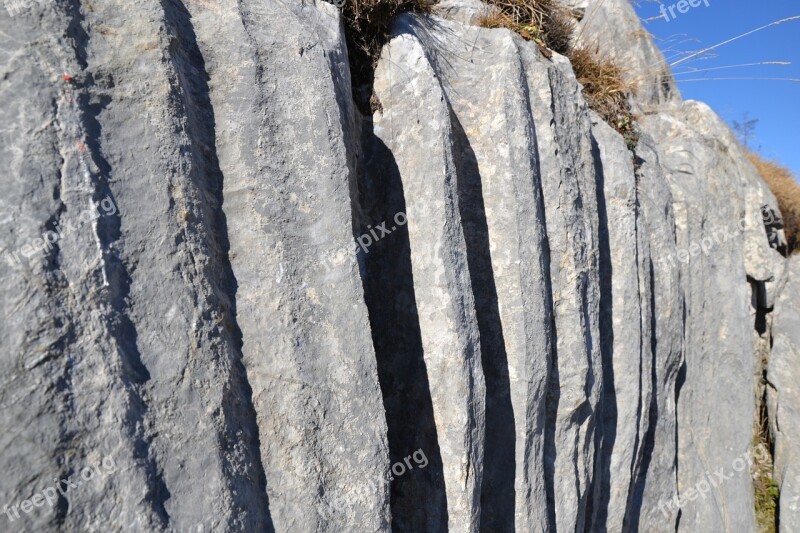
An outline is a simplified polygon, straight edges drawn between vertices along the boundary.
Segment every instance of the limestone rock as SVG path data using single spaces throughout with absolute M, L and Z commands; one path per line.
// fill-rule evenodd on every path
M 786 280 L 775 305 L 774 334 L 774 343 L 770 357 L 767 376 L 767 405 L 769 410 L 770 430 L 774 444 L 774 478 L 779 487 L 780 495 L 778 512 L 780 533 L 796 532 L 800 526 L 800 460 L 798 456 L 797 443 L 800 438 L 800 375 L 800 341 L 797 336 L 800 331 L 800 315 L 797 308 L 797 300 L 800 295 L 800 263 L 796 257 L 788 261 Z
M 5 164 L 0 232 L 2 409 L 0 505 L 12 531 L 656 531 L 755 531 L 753 486 L 748 467 L 765 392 L 775 452 L 782 532 L 798 529 L 797 412 L 797 261 L 785 272 L 778 205 L 721 120 L 704 104 L 681 101 L 661 55 L 625 1 L 572 1 L 581 42 L 590 47 L 600 42 L 640 85 L 641 137 L 633 152 L 621 136 L 589 110 L 568 59 L 508 31 L 476 25 L 486 6 L 473 0 L 447 0 L 430 16 L 397 17 L 374 74 L 374 113 L 364 117 L 353 103 L 348 55 L 339 9 L 326 2 L 146 1 L 131 3 L 31 2 L 26 9 L 0 11 L 3 62 L 0 153 Z M 81 483 L 61 494 L 54 480 L 68 477 Z
M 681 507 L 680 529 L 722 532 L 734 525 L 750 531 L 755 527 L 752 484 L 747 461 L 750 457 L 755 417 L 754 400 L 755 381 L 753 377 L 754 358 L 749 310 L 750 298 L 746 276 L 744 249 L 747 207 L 743 175 L 743 158 L 720 146 L 734 144 L 732 135 L 721 121 L 707 106 L 693 101 L 673 105 L 646 117 L 643 127 L 662 148 L 660 160 L 672 194 L 677 236 L 677 254 L 664 259 L 679 267 L 685 299 L 685 358 L 678 377 L 678 499 L 672 505 Z M 713 476 L 720 470 L 727 478 L 722 483 Z M 729 416 L 713 416 L 721 411 Z
M 448 526 L 449 531 L 479 531 L 480 491 L 483 467 L 485 390 L 479 330 L 471 287 L 467 248 L 459 213 L 461 209 L 458 186 L 458 166 L 453 150 L 449 108 L 444 102 L 444 95 L 423 47 L 412 33 L 406 33 L 391 41 L 383 52 L 388 59 L 377 66 L 375 77 L 375 91 L 384 110 L 373 119 L 375 142 L 384 145 L 392 155 L 393 161 L 379 160 L 367 171 L 374 176 L 392 172 L 395 165 L 405 203 L 410 251 L 411 274 L 414 280 L 415 305 L 443 466 L 443 481 L 446 487 Z
M 108 455 L 118 472 L 70 491 L 55 504 L 21 516 L 21 524 L 41 531 L 61 522 L 67 529 L 197 530 L 311 530 L 321 523 L 346 531 L 355 521 L 374 531 L 388 524 L 388 459 L 385 424 L 363 292 L 354 256 L 325 273 L 318 257 L 352 242 L 349 184 L 353 169 L 351 114 L 347 62 L 335 7 L 225 3 L 208 6 L 149 1 L 135 4 L 108 3 L 81 10 L 60 4 L 42 8 L 41 21 L 26 15 L 11 24 L 3 10 L 3 27 L 19 28 L 8 45 L 20 55 L 10 63 L 5 88 L 17 87 L 18 104 L 35 112 L 5 117 L 19 139 L 2 150 L 31 154 L 9 173 L 13 225 L 3 233 L 3 249 L 12 251 L 43 231 L 75 226 L 53 247 L 16 266 L 3 265 L 5 310 L 16 309 L 16 319 L 4 320 L 3 353 L 11 370 L 3 387 L 4 423 L 20 430 L 8 434 L 2 461 L 8 472 L 0 486 L 3 502 L 20 501 Z M 305 96 L 276 90 L 274 79 L 295 80 Z M 310 135 L 298 145 L 297 120 Z M 82 215 L 104 215 L 80 225 Z
M 627 0 L 585 0 L 585 7 L 577 5 L 585 10 L 585 14 L 578 24 L 575 31 L 577 45 L 585 47 L 596 52 L 602 57 L 624 66 L 623 73 L 627 82 L 636 88 L 635 106 L 640 107 L 680 100 L 680 95 L 667 61 L 650 36 L 643 27 L 631 3 Z M 567 6 L 575 2 L 569 1 Z

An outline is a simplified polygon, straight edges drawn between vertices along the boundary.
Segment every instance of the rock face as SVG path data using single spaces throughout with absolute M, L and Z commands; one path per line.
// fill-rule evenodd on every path
M 721 121 L 705 105 L 688 102 L 666 108 L 660 113 L 648 116 L 643 124 L 659 145 L 677 147 L 665 152 L 661 160 L 665 178 L 672 189 L 677 232 L 677 255 L 660 258 L 679 265 L 685 297 L 685 353 L 678 384 L 678 493 L 687 493 L 691 489 L 701 494 L 682 502 L 680 525 L 695 530 L 727 530 L 735 526 L 750 530 L 755 528 L 752 513 L 743 514 L 742 510 L 753 509 L 753 492 L 749 469 L 752 429 L 755 418 L 753 394 L 756 385 L 753 377 L 754 353 L 748 328 L 750 296 L 747 283 L 730 284 L 732 279 L 746 280 L 748 275 L 744 253 L 746 231 L 751 227 L 748 213 L 745 170 L 752 172 Z M 708 416 L 715 411 L 736 414 L 731 416 Z M 715 471 L 729 477 L 723 482 L 715 478 Z M 766 231 L 761 223 L 761 237 L 766 243 Z M 691 153 L 675 146 L 692 146 Z M 712 311 L 708 302 L 715 302 Z
M 32 3 L 23 10 L 0 11 L 4 62 L 1 153 L 6 165 L 2 229 L 0 355 L 7 368 L 0 390 L 2 414 L 0 502 L 8 530 L 261 531 L 755 531 L 751 449 L 765 390 L 779 486 L 781 532 L 800 529 L 797 368 L 797 262 L 784 274 L 777 204 L 720 119 L 705 104 L 681 101 L 667 69 L 645 70 L 663 59 L 625 1 L 573 2 L 584 43 L 604 35 L 608 52 L 644 81 L 634 107 L 642 112 L 636 150 L 588 108 L 567 57 L 542 52 L 509 30 L 479 28 L 476 2 L 445 2 L 434 16 L 399 16 L 374 72 L 374 114 L 365 117 L 355 107 L 339 10 L 331 4 L 302 2 L 145 0 L 134 3 Z
M 374 531 L 389 525 L 387 437 L 366 305 L 353 250 L 349 179 L 354 179 L 354 123 L 345 50 L 334 6 L 304 9 L 259 2 L 241 14 L 235 2 L 210 6 L 152 2 L 107 5 L 79 11 L 57 6 L 41 7 L 46 25 L 40 29 L 34 12 L 21 17 L 7 49 L 20 56 L 35 51 L 31 64 L 11 55 L 8 87 L 24 99 L 3 108 L 15 143 L 2 146 L 14 178 L 8 181 L 11 219 L 3 233 L 5 256 L 44 231 L 78 226 L 49 248 L 11 266 L 4 261 L 4 356 L 11 371 L 3 387 L 4 425 L 20 429 L 6 434 L 2 501 L 12 505 L 109 456 L 118 473 L 60 495 L 55 505 L 20 514 L 14 524 L 41 531 L 47 527 L 158 530 L 314 530 L 328 526 L 344 530 L 356 521 Z M 302 93 L 277 90 L 273 80 L 293 78 Z M 292 33 L 266 29 L 278 21 Z M 40 45 L 30 39 L 37 33 L 51 39 Z M 297 124 L 310 133 L 301 144 Z M 16 106 L 33 112 L 16 115 Z M 83 28 L 104 29 L 90 35 Z
M 644 30 L 631 2 L 627 0 L 565 0 L 565 4 L 580 11 L 581 15 L 575 31 L 576 43 L 591 50 L 597 50 L 604 59 L 612 60 L 618 65 L 624 66 L 623 73 L 627 82 L 636 87 L 636 97 L 633 103 L 645 107 L 655 104 L 680 100 L 680 95 L 666 59 L 657 47 L 648 33 Z
M 800 262 L 795 257 L 788 262 L 786 281 L 775 304 L 774 343 L 769 362 L 767 378 L 767 403 L 769 411 L 770 430 L 774 444 L 774 478 L 780 488 L 779 513 L 779 531 L 783 533 L 800 530 L 800 462 L 796 443 L 800 435 L 800 389 L 798 385 L 800 380 L 800 316 L 794 298 L 800 297 Z

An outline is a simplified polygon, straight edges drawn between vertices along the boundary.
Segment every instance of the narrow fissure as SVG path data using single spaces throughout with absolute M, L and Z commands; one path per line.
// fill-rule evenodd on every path
M 420 324 L 416 301 L 408 227 L 404 226 L 391 234 L 392 238 L 376 243 L 368 251 L 359 251 L 358 257 L 363 273 L 363 283 L 388 430 L 388 440 L 391 463 L 402 462 L 403 457 L 419 449 L 424 450 L 430 465 L 411 474 L 391 478 L 392 531 L 401 532 L 430 531 L 447 531 L 448 515 L 442 462 L 426 364 L 424 360 Z M 371 118 L 364 117 L 362 123 L 363 160 L 358 170 L 358 187 L 362 229 L 377 221 L 390 220 L 398 213 L 406 213 L 406 207 L 402 181 L 391 151 L 373 132 Z

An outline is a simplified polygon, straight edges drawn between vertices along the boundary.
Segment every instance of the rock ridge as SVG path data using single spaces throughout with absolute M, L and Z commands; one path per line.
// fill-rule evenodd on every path
M 366 117 L 355 107 L 340 11 L 328 2 L 145 0 L 135 3 L 39 2 L 18 14 L 0 10 L 4 99 L 1 153 L 7 164 L 2 231 L 0 351 L 7 368 L 0 390 L 3 411 L 0 498 L 10 530 L 261 531 L 756 531 L 753 481 L 748 468 L 763 406 L 775 448 L 775 479 L 780 487 L 780 531 L 795 531 L 798 487 L 795 340 L 796 261 L 785 261 L 769 219 L 779 213 L 777 203 L 726 127 L 706 104 L 682 100 L 660 53 L 624 0 L 571 2 L 583 15 L 577 31 L 586 44 L 602 38 L 642 86 L 634 101 L 641 136 L 635 149 L 588 107 L 568 59 L 504 30 L 478 27 L 476 2 L 444 2 L 433 15 L 396 17 L 373 76 L 377 111 Z M 110 457 L 115 470 L 30 508 L 22 502 Z

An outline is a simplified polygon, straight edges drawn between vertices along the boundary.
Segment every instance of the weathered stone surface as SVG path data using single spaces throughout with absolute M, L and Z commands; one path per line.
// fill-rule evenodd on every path
M 493 12 L 498 12 L 497 8 L 488 5 L 480 0 L 443 0 L 434 5 L 434 11 L 441 16 L 446 19 L 468 25 L 479 25 L 482 18 Z
M 216 112 L 216 137 L 228 225 L 232 269 L 238 283 L 238 323 L 242 331 L 242 349 L 258 423 L 270 513 L 277 531 L 349 530 L 355 522 L 369 532 L 388 527 L 388 469 L 385 421 L 382 410 L 368 319 L 354 253 L 339 256 L 339 249 L 354 250 L 349 181 L 354 180 L 354 108 L 349 96 L 349 74 L 337 10 L 330 5 L 230 1 L 212 6 L 192 4 L 190 16 L 209 78 L 209 99 Z
M 548 431 L 553 433 L 546 437 L 545 463 L 552 486 L 556 530 L 583 530 L 586 519 L 586 503 L 589 496 L 594 465 L 595 417 L 602 381 L 599 323 L 598 235 L 597 190 L 588 111 L 568 62 L 565 58 L 555 55 L 546 76 L 534 74 L 528 77 L 532 111 L 536 123 L 551 262 L 550 268 L 556 332 L 553 367 L 547 401 Z
M 726 531 L 734 527 L 749 530 L 754 529 L 753 490 L 748 468 L 755 420 L 752 335 L 748 307 L 750 299 L 746 278 L 744 251 L 747 206 L 741 158 L 730 150 L 735 141 L 723 123 L 707 106 L 694 102 L 687 102 L 662 109 L 660 113 L 647 116 L 643 126 L 661 148 L 661 162 L 672 193 L 676 222 L 678 253 L 666 259 L 679 267 L 685 298 L 685 360 L 678 379 L 678 493 L 681 510 L 679 525 L 681 530 Z M 718 483 L 713 475 L 722 469 L 728 478 Z M 698 496 L 698 486 L 708 490 Z
M 0 486 L 1 500 L 13 504 L 108 455 L 116 465 L 116 473 L 70 491 L 52 508 L 46 506 L 18 519 L 27 528 L 41 530 L 62 522 L 67 529 L 197 530 L 313 530 L 321 525 L 343 531 L 356 522 L 373 531 L 388 525 L 387 455 L 385 429 L 366 308 L 354 256 L 328 274 L 319 267 L 319 255 L 352 243 L 349 186 L 353 165 L 351 116 L 349 93 L 346 57 L 335 7 L 221 4 L 210 7 L 154 2 L 131 4 L 108 3 L 81 10 L 60 4 L 42 8 L 43 28 L 32 14 L 10 22 L 3 11 L 3 26 L 20 28 L 9 44 L 21 57 L 9 64 L 5 90 L 16 84 L 21 106 L 35 112 L 5 115 L 18 140 L 2 149 L 30 154 L 13 167 L 11 221 L 2 248 L 12 251 L 45 230 L 72 225 L 104 198 L 115 211 L 85 224 L 20 266 L 3 264 L 5 310 L 17 309 L 16 319 L 4 320 L 3 352 L 12 371 L 3 387 L 4 423 L 19 429 L 9 434 L 2 460 L 8 472 Z M 273 79 L 293 79 L 304 93 L 270 97 Z M 300 146 L 294 124 L 307 112 L 302 129 L 312 135 Z M 295 24 L 293 33 L 266 29 L 277 23 Z M 312 51 L 298 54 L 297 38 Z M 36 58 L 26 65 L 23 54 Z
M 430 51 L 450 107 L 458 182 L 460 216 L 463 223 L 481 341 L 481 348 L 486 385 L 486 438 L 481 499 L 481 530 L 545 531 L 549 526 L 544 459 L 545 405 L 553 336 L 553 317 L 549 279 L 550 262 L 535 128 L 525 81 L 530 68 L 519 60 L 524 43 L 509 31 L 490 32 L 437 20 L 448 37 L 432 39 L 428 33 L 420 32 L 420 38 Z M 529 56 L 540 72 L 547 74 L 541 58 Z
M 653 395 L 647 408 L 651 423 L 644 437 L 642 467 L 637 474 L 627 512 L 629 528 L 633 531 L 674 531 L 679 509 L 669 506 L 668 502 L 676 492 L 677 440 L 678 436 L 676 396 L 679 370 L 684 358 L 684 294 L 679 271 L 668 259 L 677 255 L 675 222 L 671 192 L 664 178 L 661 164 L 655 144 L 647 134 L 642 134 L 636 149 L 637 185 L 638 199 L 649 244 L 649 263 L 644 266 L 650 270 L 650 301 L 643 303 L 650 306 L 650 339 L 653 358 L 652 371 Z
M 65 4 L 39 6 L 11 22 L 2 11 L 2 28 L 15 28 L 13 43 L 19 55 L 8 64 L 4 91 L 16 86 L 17 104 L 6 107 L 8 125 L 17 130 L 16 140 L 2 149 L 25 155 L 8 175 L 12 213 L 3 248 L 12 252 L 35 234 L 62 228 L 63 234 L 52 247 L 15 266 L 3 265 L 6 291 L 2 306 L 17 317 L 4 320 L 3 354 L 12 370 L 4 387 L 4 425 L 15 428 L 2 459 L 8 473 L 0 484 L 0 499 L 12 505 L 87 467 L 99 466 L 105 456 L 117 466 L 115 472 L 59 495 L 57 504 L 21 514 L 19 526 L 33 531 L 51 528 L 106 530 L 112 527 L 157 531 L 170 523 L 183 528 L 262 527 L 268 519 L 248 393 L 233 326 L 232 284 L 221 227 L 218 176 L 200 150 L 204 142 L 213 147 L 202 113 L 196 115 L 191 105 L 203 103 L 183 84 L 181 59 L 167 50 L 166 32 L 178 32 L 173 20 L 158 1 L 135 4 L 102 4 L 88 12 Z M 103 28 L 89 38 L 88 28 Z M 215 507 L 213 515 L 197 512 Z
M 800 365 L 800 315 L 797 304 L 800 293 L 800 262 L 796 256 L 788 261 L 785 284 L 781 289 L 775 305 L 773 329 L 774 341 L 769 361 L 767 377 L 767 401 L 772 439 L 774 443 L 774 479 L 778 483 L 780 494 L 778 513 L 780 533 L 787 533 L 800 530 L 800 455 L 796 444 L 800 438 Z
M 650 36 L 643 27 L 630 1 L 626 0 L 586 0 L 580 3 L 571 0 L 566 3 L 583 9 L 585 13 L 575 29 L 575 42 L 592 50 L 598 50 L 601 56 L 623 66 L 623 74 L 628 82 L 636 88 L 635 106 L 645 106 L 679 100 L 680 95 L 667 61 Z
M 439 82 L 419 40 L 409 31 L 392 40 L 384 51 L 385 60 L 378 64 L 375 76 L 375 92 L 384 110 L 374 116 L 374 135 L 393 154 L 405 200 L 411 263 L 423 351 L 441 453 L 447 500 L 448 531 L 479 531 L 481 482 L 483 469 L 485 388 L 481 357 L 480 337 L 471 286 L 467 249 L 459 213 L 458 167 L 453 152 L 450 112 Z M 371 170 L 377 173 L 385 169 L 378 167 Z
M 657 406 L 654 389 L 656 385 L 652 335 L 654 321 L 652 271 L 647 228 L 641 212 L 634 162 L 623 138 L 597 116 L 592 114 L 600 222 L 600 262 L 599 268 L 601 292 L 600 313 L 600 346 L 603 357 L 603 387 L 601 413 L 598 429 L 592 523 L 599 529 L 621 532 L 631 513 L 639 514 L 641 495 L 634 494 L 634 485 L 647 467 L 643 462 L 651 460 L 653 438 L 655 418 L 650 411 Z M 640 376 L 635 381 L 629 376 Z
M 375 71 L 375 114 L 363 117 L 354 107 L 341 18 L 333 4 L 299 2 L 146 0 L 136 3 L 33 3 L 23 12 L 0 11 L 3 175 L 0 352 L 7 369 L 0 385 L 2 413 L 0 501 L 10 530 L 259 531 L 753 531 L 755 527 L 749 460 L 767 359 L 766 389 L 781 499 L 781 531 L 798 530 L 799 487 L 795 332 L 798 266 L 794 261 L 786 288 L 776 202 L 719 119 L 702 103 L 681 102 L 658 51 L 622 0 L 568 3 L 584 14 L 578 30 L 585 45 L 601 37 L 609 54 L 644 82 L 635 107 L 647 110 L 636 150 L 588 109 L 568 60 L 504 30 L 476 26 L 485 6 L 472 0 L 445 2 L 433 17 L 399 17 Z M 90 465 L 101 474 L 29 513 L 21 502 Z M 44 233 L 55 240 L 42 251 L 29 244 Z

